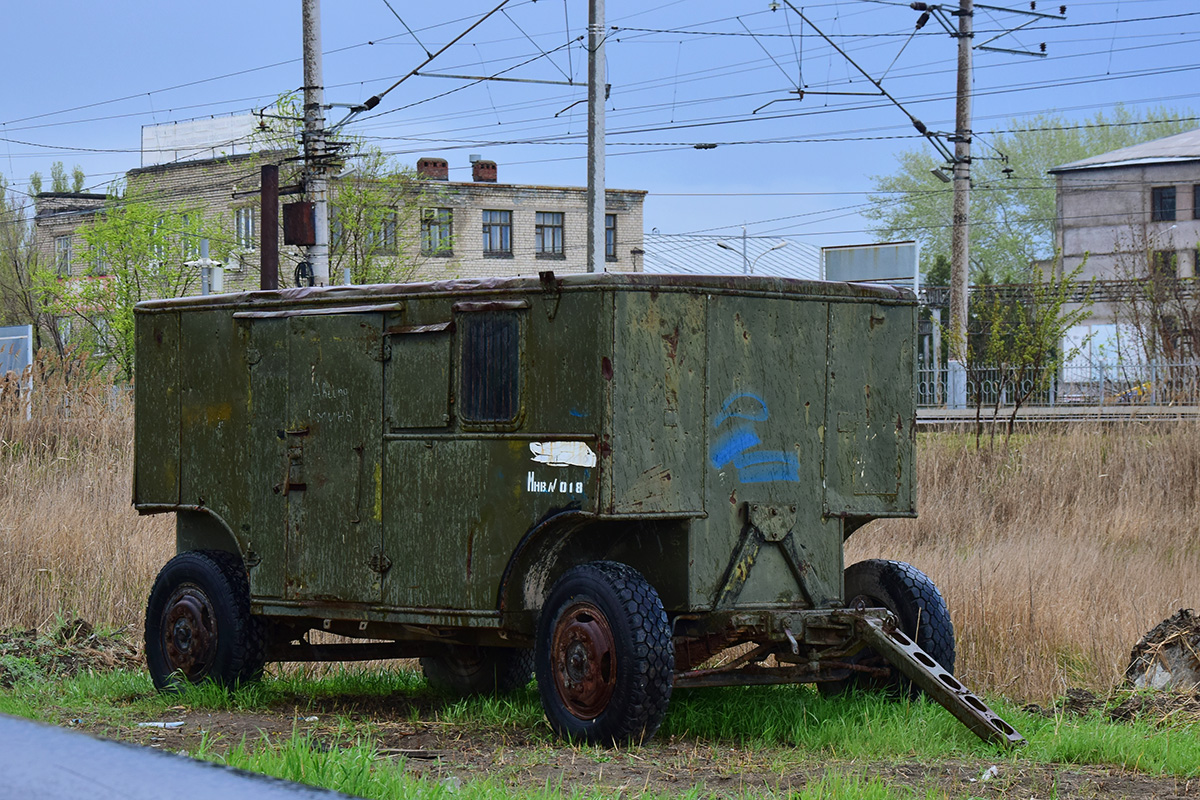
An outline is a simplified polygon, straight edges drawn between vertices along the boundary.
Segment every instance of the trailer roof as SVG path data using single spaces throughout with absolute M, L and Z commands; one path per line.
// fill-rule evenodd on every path
M 148 312 L 197 307 L 230 307 L 245 308 L 318 305 L 353 305 L 436 296 L 461 296 L 552 291 L 622 290 L 645 291 L 667 291 L 868 300 L 886 303 L 916 303 L 915 296 L 908 289 L 870 284 L 800 280 L 763 276 L 684 275 L 610 272 L 604 273 L 542 274 L 538 276 L 515 276 L 394 284 L 346 285 L 267 290 L 142 301 L 137 306 L 137 311 Z

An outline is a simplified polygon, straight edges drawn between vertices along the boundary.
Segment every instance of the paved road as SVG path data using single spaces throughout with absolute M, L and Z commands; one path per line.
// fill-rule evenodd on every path
M 0 715 L 0 800 L 160 800 L 171 797 L 272 800 L 334 800 L 350 796 L 207 763 L 145 747 L 98 738 L 82 733 L 16 718 Z

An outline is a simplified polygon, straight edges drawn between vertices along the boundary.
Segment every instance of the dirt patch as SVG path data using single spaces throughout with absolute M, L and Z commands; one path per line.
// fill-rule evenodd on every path
M 1100 697 L 1085 689 L 1071 687 L 1053 706 L 1046 708 L 1033 704 L 1024 706 L 1023 710 L 1049 717 L 1058 715 L 1083 716 L 1099 713 L 1113 722 L 1143 721 L 1162 728 L 1188 726 L 1200 723 L 1200 694 L 1194 691 L 1141 690 L 1115 689 L 1107 696 Z
M 85 620 L 72 618 L 47 633 L 41 633 L 35 629 L 0 631 L 0 687 L 9 688 L 17 680 L 24 678 L 55 678 L 70 677 L 89 670 L 106 671 L 120 668 L 139 669 L 144 663 L 130 631 L 119 631 L 112 634 L 100 634 Z
M 317 749 L 334 750 L 354 742 L 369 743 L 381 758 L 401 764 L 406 772 L 452 788 L 487 778 L 517 792 L 561 788 L 567 794 L 582 786 L 613 797 L 648 792 L 671 796 L 694 792 L 700 797 L 739 797 L 797 792 L 829 775 L 848 776 L 865 782 L 877 777 L 893 788 L 905 787 L 918 796 L 1001 798 L 1200 798 L 1200 779 L 1159 778 L 1116 768 L 1058 764 L 1028 764 L 998 755 L 995 760 L 879 761 L 848 760 L 788 747 L 749 747 L 684 739 L 657 739 L 637 749 L 567 746 L 552 737 L 547 725 L 485 727 L 439 721 L 452 701 L 429 694 L 310 696 L 297 692 L 263 711 L 207 710 L 176 704 L 154 719 L 112 719 L 88 712 L 71 718 L 65 710 L 58 724 L 169 751 L 197 752 L 203 742 L 216 753 L 241 744 L 253 749 L 302 735 Z M 0 655 L 34 665 L 46 675 L 71 675 L 86 669 L 142 668 L 138 649 L 119 637 L 98 636 L 88 625 L 74 621 L 47 635 L 25 630 L 0 634 Z M 1165 707 L 1166 693 L 1126 693 L 1119 701 L 1072 689 L 1049 714 L 1090 714 L 1100 708 L 1114 720 L 1140 719 L 1169 720 L 1200 709 L 1194 696 Z
M 453 788 L 485 777 L 515 790 L 562 789 L 566 794 L 582 786 L 613 797 L 644 792 L 674 795 L 696 790 L 699 797 L 738 797 L 796 792 L 831 773 L 867 781 L 878 777 L 891 787 L 908 787 L 917 797 L 929 793 L 953 797 L 1006 798 L 1194 798 L 1200 795 L 1200 779 L 1158 778 L 1115 768 L 1017 763 L 1004 759 L 994 761 L 884 762 L 815 758 L 809 752 L 787 748 L 750 748 L 682 740 L 653 741 L 639 748 L 566 747 L 541 730 L 480 728 L 402 718 L 398 713 L 376 716 L 367 709 L 386 710 L 374 701 L 358 706 L 343 697 L 334 713 L 313 713 L 308 705 L 268 712 L 196 711 L 179 706 L 162 717 L 164 721 L 184 721 L 181 728 L 163 729 L 77 724 L 104 734 L 171 751 L 195 750 L 204 736 L 216 749 L 242 742 L 251 748 L 299 733 L 308 735 L 316 748 L 330 750 L 345 744 L 344 721 L 363 715 L 354 737 L 372 742 L 381 758 L 402 762 L 406 772 Z

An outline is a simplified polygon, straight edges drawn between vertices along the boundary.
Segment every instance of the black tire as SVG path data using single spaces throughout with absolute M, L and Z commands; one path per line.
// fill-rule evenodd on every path
M 669 621 L 657 592 L 637 570 L 619 563 L 599 561 L 572 568 L 555 583 L 539 616 L 535 652 L 535 664 L 539 691 L 547 719 L 557 735 L 572 740 L 598 744 L 639 743 L 654 736 L 665 715 L 673 686 L 674 650 Z
M 947 671 L 953 674 L 955 659 L 955 636 L 952 622 L 944 600 L 934 583 L 923 572 L 904 562 L 871 558 L 852 565 L 845 570 L 845 598 L 847 608 L 887 608 L 897 617 L 901 630 L 939 663 Z M 819 683 L 820 693 L 830 696 L 855 688 L 895 691 L 916 695 L 915 687 L 894 666 L 887 679 L 876 679 L 856 673 L 843 681 Z M 873 649 L 862 650 L 853 658 L 854 663 L 889 666 Z
M 181 553 L 169 561 L 158 574 L 147 603 L 145 630 L 145 650 L 148 667 L 155 686 L 161 691 L 179 690 L 185 683 L 195 684 L 208 680 L 230 687 L 261 679 L 265 654 L 264 627 L 260 619 L 251 615 L 248 578 L 242 560 L 234 553 L 207 550 Z
M 435 691 L 460 696 L 487 695 L 512 692 L 527 686 L 533 676 L 533 653 L 528 649 L 447 645 L 443 654 L 421 658 L 420 663 L 428 683 Z

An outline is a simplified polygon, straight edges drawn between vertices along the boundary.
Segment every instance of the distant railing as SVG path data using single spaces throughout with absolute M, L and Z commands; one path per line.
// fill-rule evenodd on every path
M 1031 407 L 1135 405 L 1154 406 L 1200 406 L 1200 361 L 1151 364 L 1110 364 L 1098 363 L 1074 365 L 1060 369 L 1043 382 L 1040 375 L 1029 375 L 1018 385 L 1007 372 L 997 367 L 982 367 L 969 372 L 967 383 L 968 407 L 973 407 L 981 400 L 984 407 L 1012 407 L 1017 396 L 1029 393 L 1022 405 Z M 918 368 L 917 406 L 942 408 L 947 406 L 947 370 L 943 367 Z

